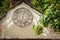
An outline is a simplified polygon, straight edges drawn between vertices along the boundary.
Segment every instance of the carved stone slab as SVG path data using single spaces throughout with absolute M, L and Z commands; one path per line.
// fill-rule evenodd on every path
M 3 18 L 4 21 L 2 21 L 2 25 L 3 25 L 5 29 L 4 28 L 5 33 L 4 31 L 4 37 L 7 38 L 37 38 L 39 37 L 35 36 L 35 32 L 33 31 L 33 27 L 36 23 L 37 25 L 37 23 L 39 19 L 42 15 L 41 13 L 30 7 L 30 6 L 23 2 L 24 3 L 22 3 L 19 5 L 8 11 L 6 16 L 4 20 Z

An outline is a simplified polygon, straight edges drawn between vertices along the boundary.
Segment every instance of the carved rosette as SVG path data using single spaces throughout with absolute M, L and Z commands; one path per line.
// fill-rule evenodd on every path
M 33 19 L 33 15 L 32 14 L 28 9 L 24 8 L 19 8 L 15 10 L 13 14 L 13 21 L 15 25 L 16 23 L 16 25 L 21 27 L 28 26 L 32 23 Z

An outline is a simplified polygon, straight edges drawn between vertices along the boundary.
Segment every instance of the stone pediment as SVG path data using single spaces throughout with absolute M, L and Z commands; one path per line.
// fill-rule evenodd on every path
M 5 29 L 6 27 L 4 35 L 6 38 L 8 36 L 12 38 L 32 38 L 33 37 L 34 38 L 35 37 L 33 31 L 34 33 L 33 29 L 32 29 L 35 24 L 37 24 L 38 21 L 42 15 L 41 13 L 32 8 L 28 5 L 26 3 L 22 2 L 21 4 L 16 6 L 16 7 L 13 8 L 8 11 L 6 16 L 7 17 L 3 18 L 2 25 L 4 25 Z M 18 34 L 19 34 L 19 35 L 18 36 Z

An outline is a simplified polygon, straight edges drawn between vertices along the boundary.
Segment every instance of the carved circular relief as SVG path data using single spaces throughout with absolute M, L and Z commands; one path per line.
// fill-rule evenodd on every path
M 31 24 L 33 20 L 33 15 L 32 14 L 28 9 L 24 8 L 19 8 L 15 10 L 13 14 L 13 22 L 17 25 L 22 27 L 27 26 Z

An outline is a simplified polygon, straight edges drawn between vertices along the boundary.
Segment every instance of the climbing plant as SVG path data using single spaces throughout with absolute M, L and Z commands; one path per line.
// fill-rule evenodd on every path
M 44 13 L 41 14 L 43 14 L 39 21 L 38 20 L 37 26 L 36 24 L 33 28 L 37 34 L 43 33 L 42 32 L 42 30 L 49 25 L 50 25 L 54 32 L 60 32 L 60 0 L 32 0 L 32 5 L 34 5 L 36 9 Z
M 9 0 L 0 0 L 0 18 L 2 16 L 4 11 L 6 11 L 9 7 Z

